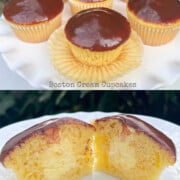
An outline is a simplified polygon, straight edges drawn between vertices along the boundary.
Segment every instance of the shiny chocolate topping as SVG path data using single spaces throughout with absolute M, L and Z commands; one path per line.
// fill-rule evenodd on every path
M 32 136 L 32 135 L 39 134 L 46 136 L 48 136 L 48 134 L 46 134 L 46 130 L 51 129 L 51 128 L 55 130 L 56 129 L 60 128 L 61 125 L 68 124 L 78 124 L 87 127 L 95 129 L 92 125 L 89 124 L 74 118 L 66 117 L 62 118 L 53 119 L 45 121 L 33 126 L 18 134 L 12 138 L 6 143 L 2 149 L 0 156 L 0 162 L 4 163 L 4 159 L 8 156 L 10 152 L 14 150 L 16 147 L 21 146 L 21 144 L 25 142 L 28 138 Z
M 180 0 L 129 0 L 128 3 L 128 8 L 137 16 L 141 19 L 154 23 L 170 23 L 180 20 Z
M 104 117 L 106 118 L 99 119 L 99 121 L 105 121 L 111 119 L 117 119 L 123 123 L 123 124 L 128 126 L 134 129 L 139 132 L 141 132 L 147 135 L 155 141 L 163 148 L 169 152 L 174 158 L 175 160 L 176 158 L 176 149 L 174 144 L 171 139 L 170 139 L 164 134 L 149 124 L 134 116 L 130 115 L 120 115 L 122 114 L 114 116 L 108 117 Z
M 129 38 L 130 34 L 130 26 L 126 18 L 117 12 L 110 9 L 104 8 L 90 8 L 92 9 L 85 10 L 78 13 L 71 18 L 66 25 L 65 29 L 65 33 L 68 40 L 75 45 L 82 48 L 88 49 L 92 51 L 101 51 L 110 50 L 116 48 L 123 43 Z
M 50 20 L 60 13 L 63 9 L 63 1 L 61 0 L 9 0 L 6 4 L 4 8 L 3 13 L 6 19 L 12 22 L 19 24 L 36 24 L 45 21 Z

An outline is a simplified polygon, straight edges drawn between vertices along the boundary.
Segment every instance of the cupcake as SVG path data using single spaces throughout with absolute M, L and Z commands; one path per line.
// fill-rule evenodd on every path
M 141 59 L 143 51 L 142 44 L 139 38 L 135 32 L 131 32 L 130 25 L 126 19 L 122 15 L 115 11 L 107 8 L 90 8 L 92 9 L 85 10 L 78 13 L 71 18 L 70 18 L 65 27 L 59 29 L 53 33 L 49 40 L 49 49 L 52 62 L 55 68 L 59 73 L 59 74 L 64 76 L 64 78 L 78 82 L 87 82 L 94 83 L 111 81 L 112 80 L 123 75 L 129 71 L 133 69 L 138 67 L 141 63 Z
M 16 135 L 6 142 L 0 153 L 0 161 L 4 166 L 5 168 L 12 169 L 16 175 L 18 180 L 74 180 L 89 179 L 91 178 L 84 178 L 84 176 L 92 174 L 96 171 L 100 171 L 109 174 L 122 180 L 158 180 L 160 175 L 165 168 L 176 163 L 176 149 L 174 143 L 164 134 L 150 125 L 134 116 L 130 115 L 121 114 L 114 116 L 104 117 L 100 119 L 96 119 L 93 124 L 90 124 L 71 117 L 66 117 L 48 120 L 35 125 Z M 92 175 L 93 180 L 94 175 Z
M 150 45 L 161 45 L 165 44 L 169 42 L 175 37 L 178 32 L 180 28 L 180 2 L 177 0 L 129 0 L 128 3 L 127 8 L 127 12 L 130 23 L 132 27 L 139 35 L 142 39 L 145 44 Z
M 113 175 L 119 179 L 126 180 L 158 180 L 163 170 L 167 167 L 175 164 L 176 160 L 176 149 L 174 143 L 164 134 L 150 125 L 134 116 L 130 115 L 124 115 L 119 115 L 106 117 L 96 120 L 94 124 L 96 129 L 96 132 L 94 144 L 94 153 L 97 158 L 94 166 L 95 170 L 100 171 Z
M 11 0 L 6 3 L 6 4 L 3 11 L 3 14 L 8 23 L 10 24 L 14 32 L 18 38 L 26 42 L 41 42 L 47 40 L 52 32 L 58 27 L 60 26 L 61 22 L 61 15 L 63 8 L 63 4 L 62 0 L 53 0 L 55 1 L 47 0 Z
M 38 124 L 18 134 L 9 140 L 4 146 L 1 152 L 0 156 L 0 160 L 6 168 L 12 169 L 16 175 L 18 180 L 79 180 L 83 177 L 87 175 L 92 173 L 93 167 L 92 145 L 95 128 L 91 125 L 74 118 L 65 117 L 58 119 L 52 119 Z
M 80 11 L 91 8 L 97 7 L 101 7 L 112 8 L 113 0 L 69 0 L 70 5 L 72 13 L 74 14 Z
M 93 8 L 86 10 L 82 11 L 73 16 L 67 23 L 65 27 L 65 33 L 69 47 L 72 53 L 77 60 L 84 64 L 98 66 L 106 65 L 111 63 L 116 60 L 116 59 L 120 54 L 122 48 L 129 38 L 131 33 L 130 26 L 126 18 L 117 12 L 107 8 Z

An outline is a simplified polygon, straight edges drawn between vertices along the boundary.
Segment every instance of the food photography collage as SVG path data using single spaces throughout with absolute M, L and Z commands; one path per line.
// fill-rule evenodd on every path
M 0 180 L 180 180 L 180 0 L 0 0 Z

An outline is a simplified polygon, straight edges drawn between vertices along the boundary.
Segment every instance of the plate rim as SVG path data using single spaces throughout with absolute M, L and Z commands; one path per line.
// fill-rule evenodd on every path
M 1 128 L 0 129 L 0 136 L 2 133 L 2 135 L 9 129 L 13 128 L 14 125 L 18 126 L 18 125 L 23 123 L 22 129 L 20 132 L 38 123 L 42 122 L 51 118 L 55 118 L 59 116 L 60 116 L 59 118 L 67 116 L 80 116 L 80 115 L 84 117 L 87 114 L 92 114 L 96 115 L 93 117 L 100 116 L 96 118 L 99 118 L 110 115 L 108 116 L 110 116 L 118 114 L 128 114 L 136 116 L 146 122 L 153 125 L 152 121 L 153 122 L 158 120 L 157 124 L 162 123 L 166 125 L 173 127 L 171 128 L 179 129 L 180 131 L 180 126 L 174 123 L 167 121 L 167 120 L 152 116 L 146 115 L 129 113 L 113 112 L 91 111 L 93 112 L 79 111 L 77 112 L 72 112 L 68 113 L 64 112 L 50 115 L 44 115 L 34 118 L 24 120 L 10 124 Z M 176 176 L 178 175 L 179 171 L 179 167 L 180 163 L 178 159 L 177 157 L 177 159 L 176 163 L 174 166 L 170 166 L 170 170 L 169 168 L 165 168 L 160 177 L 160 180 L 162 175 L 164 177 L 163 173 L 165 172 L 165 178 L 167 173 L 170 175 L 172 172 L 176 174 L 175 179 L 173 180 L 176 180 Z M 4 136 L 4 142 L 0 143 L 0 153 L 5 143 L 14 136 L 11 136 L 8 140 L 8 138 Z M 178 146 L 176 141 L 171 137 L 167 135 L 167 136 L 171 138 L 177 149 L 177 153 L 180 151 L 180 146 Z M 90 117 L 87 117 L 87 122 L 91 122 Z M 34 121 L 31 125 L 25 123 L 29 123 L 31 122 Z M 16 130 L 15 135 L 19 133 Z M 180 154 L 176 154 L 179 158 Z M 148 120 L 149 118 L 152 122 L 148 122 L 150 121 Z M 83 120 L 81 117 L 79 119 Z M 158 128 L 154 126 L 154 127 L 158 129 Z M 23 127 L 26 126 L 28 127 Z
M 1 131 L 7 128 L 11 128 L 9 127 L 20 124 L 25 123 L 32 121 L 41 121 L 41 119 L 43 119 L 47 118 L 48 121 L 48 117 L 50 120 L 52 116 L 56 117 L 57 116 L 63 116 L 65 117 L 67 113 L 68 116 L 68 114 L 73 116 L 79 114 L 97 114 L 101 113 L 105 115 L 108 114 L 111 116 L 111 114 L 127 114 L 136 116 L 140 118 L 144 121 L 147 122 L 147 120 L 144 120 L 143 117 L 148 118 L 154 119 L 155 121 L 155 119 L 159 121 L 160 122 L 166 123 L 167 124 L 171 126 L 173 126 L 177 128 L 180 128 L 180 125 L 177 124 L 169 121 L 166 119 L 161 118 L 149 115 L 139 114 L 129 113 L 115 112 L 111 112 L 95 111 L 88 112 L 86 111 L 79 111 L 75 112 L 66 112 L 68 113 L 64 112 L 55 114 L 47 114 L 37 117 L 28 119 L 24 119 L 17 122 L 15 122 L 0 128 L 0 134 L 1 132 Z
M 53 87 L 49 87 L 48 84 L 43 84 L 43 83 L 39 85 L 39 82 L 37 85 L 37 83 L 32 81 L 18 69 L 15 69 L 11 68 L 7 62 L 6 57 L 6 53 L 1 52 L 2 58 L 3 59 L 5 63 L 11 71 L 16 73 L 22 78 L 30 85 L 35 89 L 44 89 L 50 90 L 50 89 L 54 90 L 58 89 L 59 90 L 64 90 L 64 88 L 62 87 L 57 87 L 59 88 Z M 128 89 L 135 90 L 142 90 L 149 89 L 153 90 L 163 88 L 167 86 L 171 86 L 173 84 L 179 79 L 180 79 L 180 72 L 179 72 L 169 81 L 164 81 L 153 83 L 152 87 L 148 88 L 146 87 L 145 89 L 139 85 L 139 87 L 132 88 L 128 88 Z M 107 87 L 105 89 L 103 88 L 96 88 L 100 90 L 102 89 L 105 90 L 111 90 L 111 88 Z M 4 21 L 3 15 L 1 13 L 0 17 L 0 21 Z M 120 88 L 114 88 L 117 89 L 126 90 L 125 86 Z M 81 88 L 76 87 L 77 90 L 81 90 Z M 48 43 L 48 41 L 45 41 L 45 43 Z M 52 35 L 56 30 L 51 34 Z M 85 89 L 89 89 L 87 88 L 82 88 Z M 143 46 L 147 46 L 145 45 L 143 44 Z M 123 3 L 124 5 L 124 2 L 120 2 Z M 180 30 L 179 32 L 178 35 L 180 32 Z M 91 89 L 93 89 L 92 87 Z

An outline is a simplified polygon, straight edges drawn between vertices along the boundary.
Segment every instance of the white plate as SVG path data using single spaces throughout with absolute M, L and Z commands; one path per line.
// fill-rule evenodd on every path
M 86 122 L 90 122 L 90 121 L 95 119 L 118 114 L 119 113 L 113 113 L 93 112 L 89 113 L 83 112 L 79 112 L 77 113 L 63 113 L 55 115 L 42 116 L 42 117 L 34 119 L 31 119 L 13 124 L 0 129 L 0 151 L 6 142 L 6 141 L 18 133 L 32 126 L 37 123 L 53 118 L 62 117 L 68 117 L 66 116 L 77 118 L 82 120 Z M 177 151 L 177 161 L 175 165 L 164 170 L 161 176 L 160 180 L 179 180 L 180 178 L 180 126 L 171 123 L 164 120 L 148 116 L 136 115 L 138 117 L 149 123 L 163 132 L 172 139 L 175 144 Z M 88 176 L 82 179 L 85 180 L 97 180 L 101 179 L 106 180 L 117 180 L 117 179 L 111 176 L 104 174 L 100 172 L 94 172 L 92 176 Z M 5 170 L 1 165 L 0 167 L 0 180 L 15 180 L 15 179 L 12 172 L 8 170 Z M 12 174 L 12 178 L 8 178 L 10 174 Z
M 71 83 L 71 81 L 60 75 L 56 72 L 51 62 L 50 57 L 48 51 L 48 47 L 47 42 L 37 44 L 25 43 L 17 39 L 5 21 L 1 17 L 0 22 L 0 51 L 2 54 L 4 60 L 8 66 L 11 70 L 16 72 L 20 75 L 26 80 L 34 87 L 38 89 L 89 89 L 87 88 L 94 89 L 155 89 L 172 84 L 174 82 L 180 77 L 180 32 L 178 35 L 173 41 L 168 44 L 163 46 L 157 47 L 144 46 L 144 53 L 142 65 L 138 68 L 117 79 L 110 85 L 99 84 L 99 87 L 94 88 L 92 84 L 85 85 L 84 87 L 80 84 L 75 83 L 70 88 L 68 83 Z M 114 0 L 114 9 L 120 12 L 126 16 L 125 4 L 119 0 Z M 68 3 L 65 3 L 65 8 L 63 12 L 63 22 L 65 23 L 70 16 L 71 16 L 71 12 Z M 136 83 L 136 87 L 131 88 L 125 86 L 125 83 Z M 56 87 L 50 87 L 50 81 L 56 83 Z

